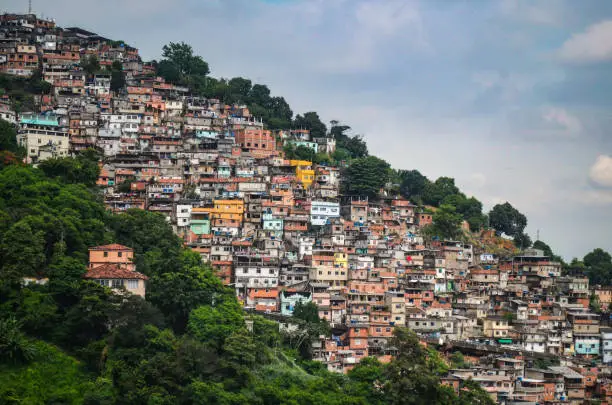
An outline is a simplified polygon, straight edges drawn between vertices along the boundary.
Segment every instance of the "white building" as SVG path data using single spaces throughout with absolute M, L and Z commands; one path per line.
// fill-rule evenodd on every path
M 190 222 L 191 217 L 192 205 L 188 204 L 176 204 L 176 222 L 178 227 L 189 227 L 191 224 L 191 220 Z
M 339 203 L 335 202 L 319 201 L 312 201 L 310 207 L 310 220 L 312 225 L 322 226 L 326 224 L 331 219 L 340 217 L 340 208 Z
M 61 126 L 58 117 L 53 115 L 42 115 L 30 114 L 21 116 L 17 139 L 18 143 L 26 149 L 26 159 L 28 163 L 41 161 L 51 157 L 63 157 L 68 156 L 69 150 L 69 136 L 67 128 Z
M 258 261 L 248 262 L 239 262 L 234 264 L 235 286 L 238 296 L 246 288 L 274 288 L 278 286 L 279 273 L 279 269 L 277 265 L 273 263 L 257 262 Z
M 612 363 L 612 328 L 601 328 L 600 332 L 601 334 L 601 345 L 602 359 L 603 363 L 608 364 Z
M 314 238 L 310 237 L 300 237 L 299 242 L 299 257 L 300 261 L 304 256 L 312 256 L 313 252 Z

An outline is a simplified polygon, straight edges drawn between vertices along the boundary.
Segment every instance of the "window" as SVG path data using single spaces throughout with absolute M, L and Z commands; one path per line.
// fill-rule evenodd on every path
M 124 252 L 118 252 L 118 257 L 122 257 L 122 253 Z
M 123 280 L 119 279 L 112 279 L 111 282 L 112 288 L 121 288 L 123 285 Z
M 108 252 L 106 251 L 104 252 L 103 253 L 103 257 L 106 257 L 104 258 L 108 257 Z

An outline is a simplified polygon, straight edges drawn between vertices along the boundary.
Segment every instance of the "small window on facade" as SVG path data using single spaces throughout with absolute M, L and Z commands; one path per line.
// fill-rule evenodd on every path
M 108 257 L 108 252 L 106 251 L 104 252 L 103 253 L 103 257 L 106 257 L 104 258 Z

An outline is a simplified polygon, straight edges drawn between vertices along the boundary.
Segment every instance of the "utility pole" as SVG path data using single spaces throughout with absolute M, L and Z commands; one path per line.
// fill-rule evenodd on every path
M 32 0 L 29 0 L 28 3 L 28 14 L 32 14 Z

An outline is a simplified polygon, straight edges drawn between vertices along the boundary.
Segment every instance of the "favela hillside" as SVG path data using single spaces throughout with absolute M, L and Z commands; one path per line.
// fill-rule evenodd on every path
M 568 262 L 547 243 L 526 232 L 528 218 L 508 201 L 485 210 L 478 198 L 461 191 L 452 175 L 429 179 L 417 169 L 397 168 L 369 152 L 366 140 L 377 134 L 358 135 L 343 121 L 322 122 L 323 113 L 293 111 L 287 100 L 264 85 L 242 77 L 214 77 L 204 55 L 198 56 L 188 42 L 159 43 L 160 59 L 144 61 L 135 42 L 113 39 L 78 26 L 62 27 L 40 14 L 1 14 L 0 19 L 0 404 L 149 405 L 249 404 L 340 405 L 602 404 L 612 402 L 612 257 L 601 248 Z

